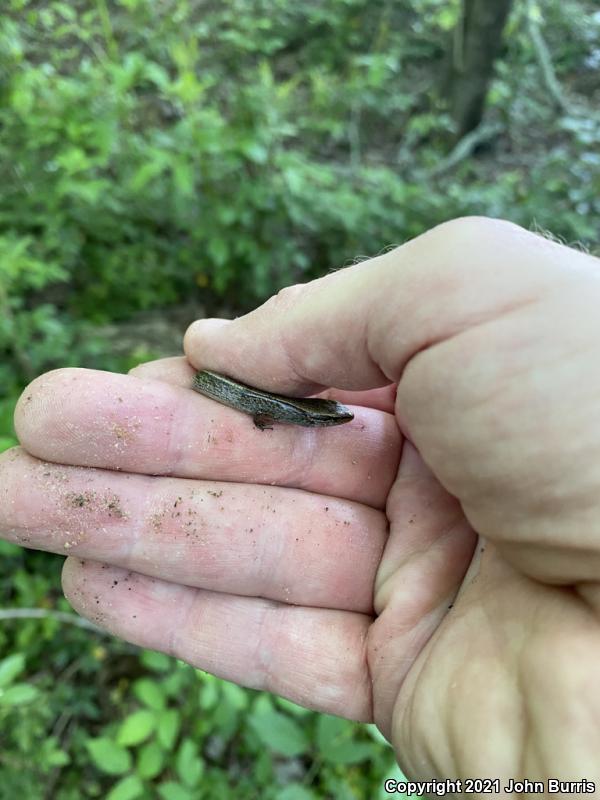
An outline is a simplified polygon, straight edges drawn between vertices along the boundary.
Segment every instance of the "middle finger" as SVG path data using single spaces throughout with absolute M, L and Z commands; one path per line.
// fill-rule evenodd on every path
M 0 509 L 0 529 L 4 538 L 25 546 L 103 562 L 179 584 L 238 595 L 259 596 L 288 603 L 372 613 L 372 586 L 387 535 L 387 523 L 384 513 L 358 503 L 287 488 L 127 474 L 92 468 L 68 467 L 37 460 L 17 447 L 0 456 L 0 484 L 3 488 Z

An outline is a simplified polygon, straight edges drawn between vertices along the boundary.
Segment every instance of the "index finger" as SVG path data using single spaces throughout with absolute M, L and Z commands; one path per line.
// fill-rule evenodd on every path
M 278 425 L 274 431 L 258 431 L 250 417 L 182 387 L 154 379 L 83 369 L 65 368 L 42 375 L 26 388 L 15 411 L 15 425 L 19 440 L 28 453 L 46 461 L 152 475 L 271 484 L 299 488 L 382 507 L 397 464 L 400 436 L 393 416 L 374 409 L 356 408 L 355 419 L 346 425 L 320 429 L 302 429 L 289 425 Z

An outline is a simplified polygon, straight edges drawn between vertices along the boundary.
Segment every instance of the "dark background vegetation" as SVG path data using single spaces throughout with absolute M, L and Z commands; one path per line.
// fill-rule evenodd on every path
M 600 12 L 592 0 L 329 0 L 155 0 L 4 0 L 0 30 L 0 451 L 15 444 L 11 410 L 24 384 L 45 370 L 68 364 L 123 371 L 141 359 L 178 351 L 184 326 L 196 316 L 244 312 L 287 283 L 303 281 L 403 241 L 444 220 L 469 213 L 499 216 L 592 250 L 598 243 L 600 200 Z M 396 773 L 392 754 L 374 729 L 315 714 L 265 694 L 242 690 L 159 654 L 144 652 L 77 625 L 59 591 L 60 559 L 0 543 L 0 798 L 75 800 L 81 798 L 189 800 L 234 797 L 288 800 L 381 798 L 383 776 Z

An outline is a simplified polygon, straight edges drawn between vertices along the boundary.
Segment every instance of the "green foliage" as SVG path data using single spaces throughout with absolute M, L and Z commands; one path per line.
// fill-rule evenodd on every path
M 85 744 L 93 763 L 97 766 L 100 771 L 109 775 L 120 775 L 129 771 L 132 763 L 130 753 L 121 744 L 106 737 L 99 737 L 99 738 L 87 740 Z
M 19 653 L 15 653 L 0 662 L 0 721 L 3 715 L 1 711 L 7 712 L 14 707 L 30 703 L 38 698 L 39 693 L 35 686 L 27 683 L 23 683 L 15 682 L 15 678 L 24 670 L 25 664 L 25 658 L 23 654 Z
M 99 325 L 123 321 L 146 309 L 162 316 L 167 306 L 191 302 L 207 310 L 244 311 L 287 283 L 307 280 L 331 268 L 399 243 L 446 219 L 465 214 L 495 215 L 592 247 L 595 243 L 600 205 L 600 172 L 597 76 L 600 48 L 600 18 L 592 0 L 564 0 L 529 4 L 544 35 L 569 110 L 558 110 L 547 90 L 526 22 L 526 4 L 516 2 L 488 98 L 487 117 L 500 131 L 469 156 L 452 161 L 453 131 L 444 91 L 449 43 L 460 12 L 459 0 L 342 0 L 336 3 L 242 0 L 222 2 L 131 0 L 5 0 L 0 27 L 0 452 L 17 443 L 12 421 L 17 396 L 26 383 L 45 370 L 69 364 L 122 371 L 154 353 L 151 343 L 136 341 L 128 352 L 114 353 Z M 162 655 L 98 637 L 50 618 L 1 621 L 0 629 L 0 797 L 64 800 L 85 798 L 183 800 L 233 796 L 277 800 L 384 798 L 383 778 L 398 775 L 392 752 L 372 726 L 358 726 L 222 682 Z M 59 559 L 0 542 L 0 606 L 69 611 L 61 596 Z
M 459 3 L 434 0 L 348 0 L 335 4 L 292 4 L 285 0 L 234 0 L 210 6 L 197 0 L 92 2 L 8 0 L 0 24 L 0 100 L 0 353 L 0 386 L 12 388 L 54 365 L 74 363 L 102 366 L 101 347 L 89 323 L 125 318 L 138 309 L 161 308 L 191 297 L 208 304 L 220 296 L 236 308 L 247 308 L 289 282 L 304 280 L 365 253 L 400 242 L 447 218 L 468 213 L 493 214 L 552 231 L 570 241 L 593 241 L 598 204 L 598 119 L 580 102 L 575 117 L 560 119 L 542 86 L 536 55 L 526 29 L 524 4 L 515 4 L 505 54 L 490 92 L 490 113 L 505 125 L 497 146 L 505 166 L 498 171 L 498 160 L 470 159 L 434 178 L 431 171 L 447 153 L 452 141 L 440 75 L 444 71 L 449 32 L 458 19 Z M 600 34 L 600 21 L 591 4 L 571 0 L 537 7 L 538 16 L 547 26 L 559 77 L 574 75 L 585 92 Z
M 110 651 L 95 642 L 95 635 L 74 629 L 60 641 L 46 636 L 37 619 L 19 623 L 41 634 L 48 669 L 61 668 L 70 679 L 56 687 L 49 679 L 34 687 L 23 653 L 14 653 L 0 662 L 0 717 L 3 739 L 0 770 L 5 795 L 37 798 L 49 780 L 55 788 L 51 796 L 57 800 L 74 797 L 147 798 L 207 798 L 236 796 L 296 800 L 329 796 L 353 798 L 367 797 L 382 775 L 393 769 L 394 755 L 371 726 L 361 726 L 337 718 L 315 715 L 288 702 L 238 688 L 172 659 L 160 665 L 160 673 L 140 663 L 155 655 L 143 652 L 135 679 L 118 677 L 135 650 L 123 644 L 111 644 Z M 35 763 L 29 755 L 34 742 L 45 743 L 36 749 Z

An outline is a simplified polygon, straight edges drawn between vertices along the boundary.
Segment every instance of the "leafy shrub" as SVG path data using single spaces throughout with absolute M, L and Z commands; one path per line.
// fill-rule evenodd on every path
M 245 0 L 212 3 L 205 0 L 47 0 L 5 0 L 0 29 L 0 452 L 16 443 L 11 415 L 20 389 L 41 371 L 64 364 L 126 370 L 133 357 L 112 354 L 97 326 L 191 300 L 211 312 L 217 305 L 243 312 L 285 284 L 304 280 L 417 235 L 438 222 L 464 214 L 496 215 L 594 247 L 600 208 L 600 173 L 597 71 L 600 48 L 600 18 L 592 0 L 515 4 L 488 101 L 487 119 L 499 127 L 495 136 L 465 158 L 452 153 L 453 133 L 442 87 L 451 32 L 459 16 L 459 0 L 342 0 L 336 3 Z M 0 792 L 8 797 L 129 800 L 139 797 L 175 800 L 235 796 L 297 800 L 380 797 L 384 774 L 395 769 L 391 752 L 372 729 L 311 713 L 280 700 L 226 684 L 158 654 L 147 653 L 60 621 L 55 613 L 70 613 L 60 593 L 59 559 L 0 543 L 0 607 L 47 609 L 46 619 L 3 620 L 0 626 Z M 526 23 L 527 12 L 540 19 L 570 111 L 558 112 L 546 89 Z
M 410 0 L 395 5 L 383 0 L 346 0 L 334 6 L 313 2 L 297 6 L 283 0 L 235 0 L 215 5 L 197 0 L 90 2 L 11 0 L 0 24 L 0 65 L 5 77 L 0 89 L 0 166 L 3 190 L 0 202 L 0 350 L 6 356 L 0 383 L 5 386 L 74 357 L 86 364 L 96 356 L 85 349 L 94 336 L 81 322 L 126 318 L 138 309 L 159 308 L 193 297 L 209 306 L 220 296 L 233 308 L 246 309 L 285 284 L 306 279 L 417 234 L 440 221 L 465 213 L 493 214 L 549 229 L 569 241 L 593 239 L 598 205 L 597 119 L 582 106 L 580 116 L 560 121 L 540 86 L 537 64 L 519 3 L 510 24 L 506 56 L 490 94 L 491 112 L 505 124 L 491 161 L 469 159 L 434 178 L 431 173 L 452 139 L 440 87 L 449 30 L 458 18 L 458 1 Z M 582 2 L 565 4 L 550 3 L 549 18 L 570 30 L 572 46 L 562 50 L 565 68 L 585 77 L 589 56 L 600 39 L 600 20 Z M 523 142 L 530 150 L 525 161 L 519 152 Z M 537 125 L 542 138 L 530 136 Z

